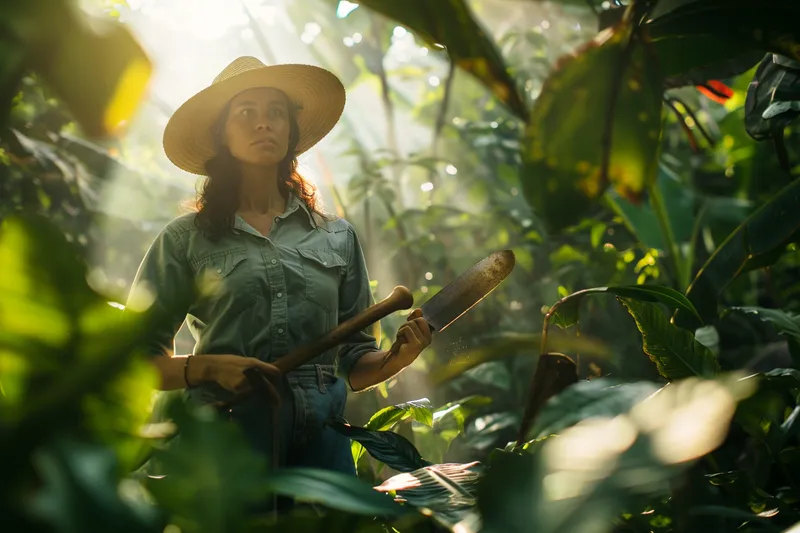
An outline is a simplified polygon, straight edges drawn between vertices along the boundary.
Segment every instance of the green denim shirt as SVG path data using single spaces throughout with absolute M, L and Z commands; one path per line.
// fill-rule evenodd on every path
M 132 297 L 145 287 L 155 298 L 153 304 L 160 325 L 150 345 L 154 353 L 163 354 L 166 348 L 172 349 L 175 336 L 185 319 L 195 342 L 193 354 L 235 354 L 253 357 L 270 362 L 315 339 L 373 304 L 365 258 L 354 228 L 344 219 L 325 220 L 310 211 L 302 200 L 290 193 L 284 214 L 276 218 L 268 236 L 263 236 L 237 215 L 233 231 L 216 242 L 207 239 L 194 225 L 194 214 L 184 215 L 170 222 L 156 237 L 140 265 L 130 293 Z M 364 354 L 378 349 L 375 337 L 365 330 L 310 362 L 336 366 L 339 374 L 346 378 L 356 361 Z M 205 384 L 190 392 L 204 402 L 230 397 L 218 384 Z M 200 287 L 203 296 L 192 297 L 194 287 Z

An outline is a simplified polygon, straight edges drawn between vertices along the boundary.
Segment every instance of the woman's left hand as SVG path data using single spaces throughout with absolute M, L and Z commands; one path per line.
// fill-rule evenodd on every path
M 403 344 L 400 345 L 397 356 L 404 366 L 410 365 L 431 342 L 432 334 L 431 329 L 427 322 L 422 316 L 422 310 L 417 307 L 409 316 L 406 323 L 400 326 L 397 333 L 397 339 L 403 339 Z

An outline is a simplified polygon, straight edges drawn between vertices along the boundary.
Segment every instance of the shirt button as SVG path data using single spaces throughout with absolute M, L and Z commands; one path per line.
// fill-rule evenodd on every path
M 279 218 L 277 217 L 275 217 L 274 220 L 275 223 L 278 223 L 279 222 Z
M 277 260 L 276 259 L 272 259 L 271 262 L 272 264 L 276 264 L 277 262 Z
M 281 334 L 285 331 L 284 330 L 283 328 L 279 328 L 278 331 L 279 334 Z
M 281 298 L 282 297 L 282 293 L 280 292 L 278 292 L 277 295 L 278 298 Z
M 221 273 L 221 269 L 217 268 L 219 269 L 216 269 L 216 271 L 219 275 Z
M 327 265 L 327 261 L 323 261 L 322 263 L 323 265 Z

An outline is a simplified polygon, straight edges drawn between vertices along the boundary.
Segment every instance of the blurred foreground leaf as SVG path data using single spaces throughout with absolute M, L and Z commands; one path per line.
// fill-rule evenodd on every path
M 0 421 L 12 430 L 13 438 L 0 443 L 5 458 L 27 453 L 35 445 L 62 431 L 91 436 L 116 447 L 124 468 L 130 464 L 140 444 L 137 434 L 147 417 L 152 390 L 156 383 L 155 370 L 137 357 L 151 318 L 133 312 L 125 313 L 109 305 L 105 299 L 90 289 L 86 281 L 86 266 L 78 257 L 77 251 L 50 222 L 35 216 L 13 216 L 5 219 L 0 230 L 0 262 L 4 265 L 0 283 L 0 383 L 3 392 L 0 396 Z
M 794 22 L 800 18 L 800 5 L 782 0 L 761 0 L 756 3 L 746 0 L 704 0 L 695 2 L 679 2 L 673 1 L 659 2 L 646 26 L 651 37 L 656 40 L 668 38 L 683 38 L 701 35 L 712 36 L 723 43 L 729 43 L 732 48 L 746 43 L 754 48 L 781 54 L 800 60 L 800 29 Z M 695 48 L 696 53 L 703 54 L 703 50 Z
M 247 513 L 248 508 L 266 500 L 268 492 L 266 458 L 252 451 L 237 425 L 218 419 L 210 408 L 192 410 L 179 398 L 168 405 L 167 414 L 177 427 L 178 434 L 165 450 L 155 450 L 154 457 L 158 466 L 157 476 L 147 478 L 147 489 L 152 493 L 160 507 L 171 514 L 171 521 L 184 532 L 227 531 L 241 531 L 251 517 Z
M 718 298 L 731 282 L 741 274 L 756 268 L 768 266 L 777 261 L 786 245 L 797 240 L 800 235 L 800 209 L 796 209 L 800 203 L 800 180 L 794 180 L 769 200 L 763 204 L 721 243 L 698 272 L 685 294 L 696 308 L 704 323 L 713 323 L 717 316 Z M 675 323 L 690 330 L 701 325 L 695 317 L 684 311 L 678 310 L 674 316 Z
M 61 533 L 85 533 L 113 531 L 123 533 L 157 533 L 163 529 L 159 513 L 155 508 L 135 505 L 120 499 L 118 469 L 113 452 L 106 447 L 65 440 L 58 440 L 51 445 L 38 450 L 34 455 L 35 466 L 44 483 L 42 490 L 37 495 L 31 506 L 32 514 L 52 526 L 54 531 Z
M 753 382 L 732 376 L 717 380 L 687 379 L 669 384 L 637 404 L 627 414 L 585 420 L 562 432 L 557 438 L 547 439 L 535 454 L 518 454 L 498 451 L 494 454 L 478 488 L 478 506 L 483 517 L 485 533 L 518 533 L 534 531 L 538 533 L 604 533 L 614 530 L 613 520 L 622 512 L 647 503 L 651 497 L 666 494 L 673 479 L 694 460 L 718 447 L 725 438 L 738 401 L 753 393 Z
M 658 390 L 658 385 L 651 382 L 619 383 L 607 378 L 600 378 L 589 381 L 581 381 L 573 385 L 551 399 L 543 408 L 529 436 L 531 438 L 539 438 L 558 433 L 571 426 L 592 418 L 610 418 L 628 412 L 633 406 Z
M 435 2 L 424 0 L 407 0 L 400 2 L 393 0 L 365 0 L 360 3 L 410 28 L 430 46 L 444 46 L 451 60 L 460 68 L 476 77 L 502 102 L 519 118 L 526 122 L 529 112 L 517 88 L 514 80 L 510 75 L 498 50 L 491 38 L 474 19 L 465 0 L 439 0 Z
M 309 502 L 321 504 L 327 507 L 361 515 L 375 515 L 383 517 L 396 517 L 409 512 L 405 508 L 394 502 L 392 498 L 374 490 L 367 484 L 355 477 L 328 470 L 308 468 L 286 468 L 270 472 L 266 480 L 266 486 L 270 492 L 292 497 L 302 502 Z
M 639 302 L 630 298 L 617 297 L 634 319 L 642 336 L 643 350 L 655 364 L 660 375 L 669 380 L 674 380 L 695 376 L 711 378 L 720 372 L 720 367 L 716 358 L 709 349 L 696 341 L 693 334 L 672 324 L 656 305 L 645 302 Z
M 28 62 L 26 67 L 39 73 L 70 109 L 88 136 L 104 136 L 115 133 L 133 114 L 147 86 L 152 68 L 150 61 L 139 44 L 123 26 L 108 20 L 92 20 L 91 25 L 71 0 L 8 0 L 0 8 L 3 45 L 25 50 Z M 15 84 L 17 80 L 0 80 L 0 85 Z M 0 106 L 9 106 L 11 102 L 1 101 Z M 0 91 L 5 96 L 6 91 Z
M 524 168 L 521 178 L 525 196 L 551 231 L 558 231 L 576 223 L 589 214 L 610 183 L 619 194 L 635 203 L 639 202 L 647 185 L 654 180 L 661 129 L 662 81 L 647 48 L 629 20 L 625 19 L 619 26 L 601 33 L 574 55 L 563 59 L 546 81 L 533 109 L 522 148 Z

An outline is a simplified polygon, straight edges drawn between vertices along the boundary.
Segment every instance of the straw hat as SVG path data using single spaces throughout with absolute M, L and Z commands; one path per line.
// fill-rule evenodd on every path
M 256 87 L 268 87 L 282 90 L 298 108 L 299 141 L 296 150 L 297 155 L 308 150 L 329 133 L 341 116 L 345 102 L 345 91 L 343 85 L 335 75 L 324 69 L 310 65 L 292 64 L 267 66 L 256 58 L 247 56 L 235 59 L 214 79 L 211 85 L 194 95 L 176 110 L 166 126 L 163 139 L 164 150 L 171 162 L 181 169 L 194 174 L 206 175 L 205 163 L 215 155 L 212 127 L 229 101 L 240 92 Z

